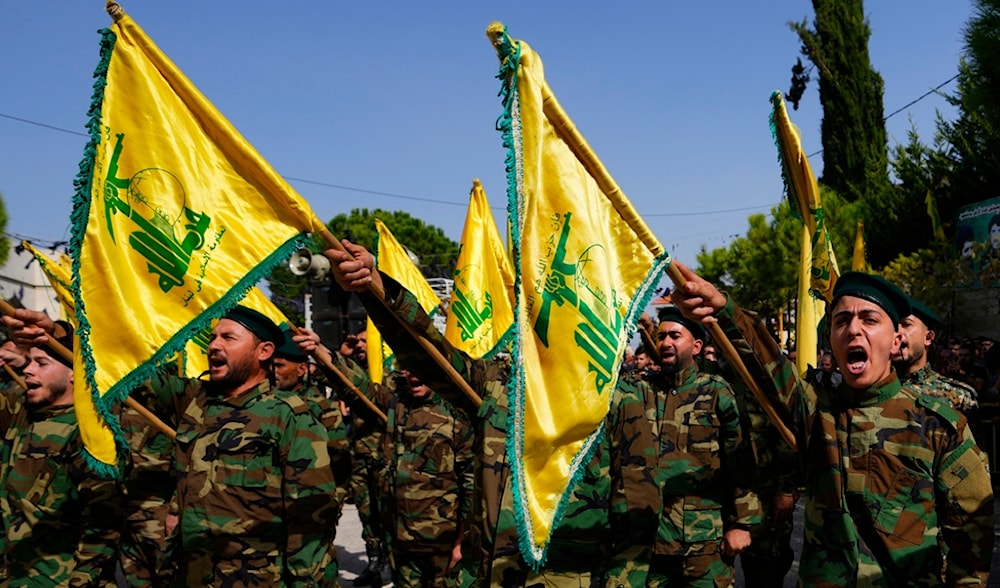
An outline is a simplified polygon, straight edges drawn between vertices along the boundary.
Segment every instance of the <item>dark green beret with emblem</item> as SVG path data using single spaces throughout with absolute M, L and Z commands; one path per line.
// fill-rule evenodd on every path
M 243 306 L 236 306 L 222 317 L 234 321 L 245 327 L 263 341 L 268 341 L 273 343 L 276 347 L 281 345 L 284 341 L 284 335 L 282 331 L 270 318 L 256 310 Z
M 911 314 L 910 298 L 896 286 L 884 278 L 878 275 L 852 271 L 845 273 L 838 278 L 833 293 L 833 307 L 843 296 L 850 296 L 867 300 L 876 304 L 886 312 L 895 327 L 898 327 L 899 320 Z
M 699 323 L 684 316 L 676 305 L 668 305 L 659 309 L 658 314 L 658 318 L 660 322 L 666 321 L 679 323 L 685 326 L 691 333 L 694 338 L 703 341 L 707 338 L 707 333 L 704 327 Z

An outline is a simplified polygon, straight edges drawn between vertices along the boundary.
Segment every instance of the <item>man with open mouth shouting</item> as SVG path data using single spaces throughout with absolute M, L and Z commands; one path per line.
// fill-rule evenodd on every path
M 738 308 L 722 292 L 681 265 L 687 284 L 673 293 L 673 300 L 690 318 L 709 323 L 717 320 L 740 354 L 752 376 L 785 413 L 783 418 L 796 434 L 806 489 L 805 537 L 799 572 L 800 584 L 811 586 L 891 586 L 986 585 L 993 543 L 993 494 L 985 457 L 976 445 L 965 419 L 942 399 L 917 393 L 901 384 L 890 362 L 900 347 L 899 320 L 911 313 L 908 297 L 882 277 L 855 272 L 844 273 L 837 282 L 829 312 L 831 350 L 842 370 L 843 382 L 834 388 L 810 383 L 799 377 L 764 324 L 755 314 Z

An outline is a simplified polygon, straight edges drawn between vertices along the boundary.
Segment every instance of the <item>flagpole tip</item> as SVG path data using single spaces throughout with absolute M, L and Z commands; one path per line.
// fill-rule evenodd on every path
M 514 52 L 513 41 L 507 32 L 507 28 L 502 22 L 494 21 L 487 27 L 486 34 L 502 62 Z
M 111 16 L 114 21 L 118 21 L 124 16 L 125 12 L 119 4 L 113 0 L 108 0 L 106 4 L 106 10 L 110 17 Z

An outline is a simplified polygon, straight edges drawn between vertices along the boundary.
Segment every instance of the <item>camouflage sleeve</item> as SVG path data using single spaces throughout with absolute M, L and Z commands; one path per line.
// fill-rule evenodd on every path
M 283 519 L 286 531 L 286 581 L 291 585 L 313 585 L 315 579 L 324 578 L 328 568 L 336 570 L 336 566 L 324 566 L 331 551 L 329 544 L 335 523 L 336 511 L 334 502 L 335 484 L 326 449 L 328 435 L 306 406 L 303 411 L 295 411 L 286 422 L 280 444 L 281 459 L 284 466 L 282 485 Z M 323 585 L 336 585 L 336 579 L 328 579 Z
M 393 350 L 400 365 L 415 374 L 427 385 L 457 408 L 469 415 L 475 415 L 478 409 L 459 387 L 453 382 L 442 368 L 428 358 L 428 353 L 404 327 L 404 323 L 409 325 L 433 345 L 474 390 L 482 389 L 481 377 L 484 372 L 484 362 L 474 359 L 452 346 L 434 326 L 432 320 L 422 308 L 414 295 L 390 277 L 384 274 L 382 276 L 387 305 L 382 303 L 369 294 L 363 294 L 361 298 L 371 319 L 381 333 L 385 341 Z
M 161 369 L 136 391 L 132 395 L 138 395 L 151 405 L 146 407 L 166 421 L 169 426 L 176 428 L 188 405 L 198 390 L 199 386 L 190 384 L 197 381 L 178 377 L 167 370 Z
M 795 365 L 783 355 L 778 344 L 764 323 L 755 313 L 736 307 L 729 299 L 725 308 L 715 315 L 720 326 L 733 345 L 750 375 L 770 400 L 780 418 L 795 434 L 800 448 L 806 447 L 807 422 L 814 409 L 815 397 L 811 388 L 796 372 Z M 750 398 L 757 402 L 751 393 Z
M 943 541 L 947 548 L 946 586 L 977 585 L 985 586 L 991 569 L 991 560 L 994 544 L 994 498 L 986 456 L 977 446 L 964 417 L 957 417 L 954 432 L 949 427 L 942 427 L 936 432 L 944 447 L 938 449 L 938 469 L 935 475 L 938 495 L 937 506 Z
M 727 483 L 732 493 L 732 502 L 724 505 L 725 523 L 727 527 L 735 525 L 746 527 L 758 524 L 762 521 L 762 507 L 753 489 L 754 459 L 752 449 L 748 439 L 743 435 L 739 411 L 735 396 L 721 378 L 715 379 L 719 386 L 717 397 L 717 412 L 723 444 L 722 451 L 723 466 Z
M 118 547 L 125 520 L 125 494 L 120 481 L 100 479 L 90 471 L 81 452 L 77 454 L 71 469 L 71 477 L 76 487 L 82 509 L 80 515 L 81 530 L 79 543 L 74 555 L 75 565 L 68 586 L 86 586 L 97 585 L 99 580 L 109 578 L 118 556 Z
M 390 394 L 386 391 L 381 383 L 373 382 L 370 378 L 367 370 L 356 362 L 331 349 L 331 363 L 353 386 L 359 392 L 385 412 Z M 324 366 L 324 371 L 333 387 L 339 391 L 345 391 L 339 395 L 352 410 L 359 412 L 364 419 L 374 422 L 379 419 L 365 402 L 358 398 L 356 391 L 345 385 L 338 375 L 327 371 Z
M 611 552 L 605 571 L 607 586 L 645 586 L 652 545 L 661 510 L 660 489 L 654 477 L 658 462 L 656 449 L 651 440 L 642 387 L 648 386 L 644 381 L 632 381 L 624 378 L 619 381 L 605 425 L 605 434 L 609 442 L 611 488 L 609 514 L 611 533 Z
M 460 524 L 469 520 L 473 509 L 475 478 L 474 464 L 475 460 L 474 445 L 474 435 L 473 430 L 469 422 L 461 416 L 457 416 L 453 419 L 455 423 L 455 467 L 459 483 L 458 514 Z

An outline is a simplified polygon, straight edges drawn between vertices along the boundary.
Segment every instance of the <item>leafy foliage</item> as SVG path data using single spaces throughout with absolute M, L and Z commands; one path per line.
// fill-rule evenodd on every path
M 887 138 L 884 121 L 882 77 L 871 67 L 868 46 L 871 31 L 865 18 L 862 0 L 812 0 L 815 13 L 814 28 L 810 29 L 805 21 L 788 24 L 802 42 L 802 53 L 819 69 L 819 92 L 824 114 L 821 127 L 824 166 L 821 180 L 850 202 L 885 192 L 889 185 L 887 162 Z
M 403 211 L 355 209 L 348 214 L 340 213 L 327 223 L 328 230 L 338 239 L 347 239 L 374 251 L 376 230 L 374 222 L 377 218 L 386 224 L 400 243 L 419 257 L 422 271 L 426 277 L 451 277 L 458 254 L 459 245 L 448 238 L 440 228 L 427 224 Z M 308 286 L 307 278 L 292 274 L 286 263 L 276 268 L 268 279 L 273 301 L 293 321 L 303 325 L 303 314 L 300 302 Z M 315 254 L 327 248 L 327 244 L 316 236 L 309 249 Z

